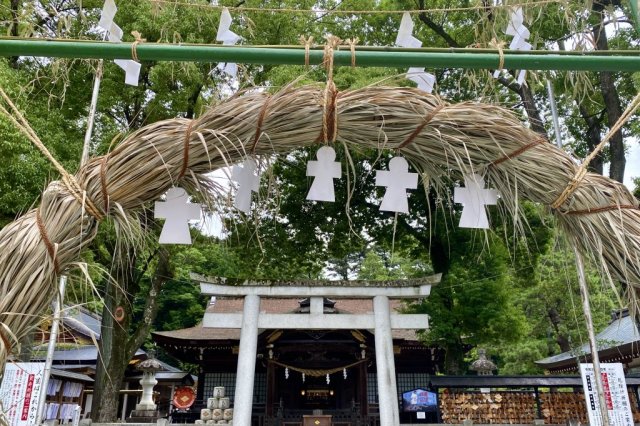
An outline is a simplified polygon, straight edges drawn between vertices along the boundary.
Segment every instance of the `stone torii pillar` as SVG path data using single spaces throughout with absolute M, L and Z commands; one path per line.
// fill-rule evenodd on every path
M 429 296 L 431 286 L 439 282 L 441 276 L 437 275 L 417 280 L 387 281 L 305 281 L 285 282 L 238 280 L 222 278 L 210 278 L 192 274 L 192 279 L 200 282 L 202 295 L 244 298 L 243 313 L 205 313 L 202 326 L 213 328 L 241 328 L 240 344 L 237 369 L 234 408 L 234 424 L 249 426 L 251 422 L 253 390 L 257 349 L 258 330 L 274 329 L 332 330 L 337 329 L 365 329 L 374 331 L 380 418 L 381 426 L 397 426 L 399 422 L 398 404 L 392 334 L 391 329 L 428 329 L 428 316 L 419 314 L 391 314 L 389 304 L 389 298 L 423 298 Z M 264 298 L 310 298 L 310 314 L 297 313 L 291 314 L 260 314 L 260 299 Z M 374 314 L 324 314 L 323 301 L 324 297 L 337 298 L 373 299 Z
M 391 331 L 389 300 L 387 296 L 378 295 L 373 298 L 374 307 L 375 337 L 376 368 L 377 374 L 380 421 L 381 425 L 399 425 L 398 399 L 397 394 L 395 367 L 393 348 L 393 341 Z
M 251 420 L 255 369 L 257 349 L 258 327 L 258 322 L 260 302 L 260 296 L 250 294 L 245 296 L 244 301 L 243 312 L 236 378 L 236 384 L 234 400 L 234 423 L 241 425 L 251 425 Z

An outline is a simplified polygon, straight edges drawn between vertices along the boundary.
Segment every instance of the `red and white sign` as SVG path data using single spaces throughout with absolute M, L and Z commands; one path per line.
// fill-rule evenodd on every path
M 622 364 L 618 363 L 602 363 L 600 366 L 604 395 L 605 404 L 608 412 L 609 424 L 612 426 L 634 426 L 628 392 Z M 580 366 L 587 410 L 589 417 L 589 424 L 593 426 L 601 426 L 603 422 L 601 414 L 598 394 L 596 386 L 593 364 L 586 364 L 580 364 Z
M 2 407 L 9 421 L 9 426 L 26 426 L 35 424 L 45 365 L 44 363 L 18 363 L 6 363 L 2 382 L 0 385 L 0 400 L 2 403 Z

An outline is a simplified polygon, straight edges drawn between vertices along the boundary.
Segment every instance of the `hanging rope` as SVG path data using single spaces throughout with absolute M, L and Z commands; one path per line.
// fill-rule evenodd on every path
M 305 36 L 300 36 L 299 41 L 300 39 L 300 43 L 304 46 L 305 50 L 305 69 L 309 69 L 309 56 L 310 48 L 313 42 L 313 36 L 309 36 L 308 38 L 303 37 Z
M 355 69 L 356 63 L 356 56 L 355 47 L 360 39 L 357 37 L 354 38 L 345 40 L 346 45 L 350 48 L 351 56 L 351 67 Z
M 320 141 L 326 143 L 334 143 L 337 137 L 337 114 L 336 101 L 338 94 L 333 78 L 334 53 L 338 48 L 342 40 L 335 36 L 328 36 L 324 50 L 323 63 L 327 71 L 327 82 L 324 94 L 323 120 Z
M 369 360 L 365 358 L 350 364 L 330 369 L 308 369 L 297 367 L 279 362 L 274 360 L 269 360 L 269 362 L 282 367 L 310 376 L 315 377 L 320 377 L 336 373 L 341 371 L 369 361 Z
M 489 42 L 489 46 L 493 48 L 498 50 L 499 60 L 499 64 L 497 70 L 502 70 L 504 67 L 504 63 L 505 57 L 503 48 L 507 44 L 503 41 L 497 42 L 496 38 L 491 38 L 493 39 Z
M 146 39 L 142 38 L 141 33 L 135 30 L 130 33 L 134 36 L 135 40 L 132 44 L 131 47 L 132 59 L 137 62 L 140 62 L 137 53 L 137 46 L 138 44 L 146 42 Z

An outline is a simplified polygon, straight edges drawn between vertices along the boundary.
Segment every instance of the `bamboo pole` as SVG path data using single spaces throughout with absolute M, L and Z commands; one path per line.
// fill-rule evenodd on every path
M 62 314 L 63 302 L 66 288 L 67 278 L 65 275 L 61 275 L 59 282 L 59 291 L 57 297 L 54 297 L 53 306 L 53 318 L 49 336 L 48 348 L 43 375 L 43 380 L 41 386 L 40 398 L 39 396 L 35 425 L 41 425 L 45 419 L 45 412 L 47 389 L 50 378 L 53 361 L 53 357 L 57 340 L 60 320 Z
M 272 47 L 170 44 L 139 43 L 134 47 L 139 60 L 211 62 L 231 62 L 261 64 L 284 64 L 305 65 L 305 51 L 303 47 Z M 355 65 L 361 66 L 392 67 L 396 68 L 417 67 L 442 68 L 497 69 L 500 63 L 500 55 L 497 50 L 479 49 L 414 49 L 383 47 L 358 48 L 355 52 Z M 614 52 L 610 54 L 587 52 L 538 51 L 525 53 L 506 50 L 503 55 L 503 68 L 512 69 L 552 70 L 615 71 L 640 71 L 640 51 Z M 68 41 L 32 39 L 0 39 L 0 56 L 31 56 L 104 59 L 132 59 L 132 43 L 117 43 L 93 41 Z M 352 65 L 352 53 L 347 50 L 334 52 L 334 65 Z M 320 64 L 323 60 L 323 49 L 311 49 L 309 53 L 309 64 Z
M 574 251 L 576 260 L 576 264 L 581 297 L 583 305 L 583 311 L 585 318 L 588 334 L 592 361 L 594 372 L 594 376 L 600 411 L 602 419 L 602 426 L 609 426 L 609 422 L 608 411 L 605 399 L 600 366 L 598 350 L 593 325 L 590 306 L 588 286 L 586 282 L 583 259 L 581 254 L 574 244 Z

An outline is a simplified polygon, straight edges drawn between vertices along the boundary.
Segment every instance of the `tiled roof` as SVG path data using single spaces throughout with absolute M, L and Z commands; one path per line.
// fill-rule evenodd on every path
M 204 328 L 200 325 L 194 327 L 178 330 L 153 332 L 153 335 L 171 339 L 199 341 L 208 340 L 240 340 L 240 329 L 226 329 Z M 363 314 L 373 312 L 373 303 L 371 299 L 338 299 L 335 304 L 336 314 Z M 287 313 L 296 312 L 299 307 L 299 299 L 284 299 L 262 298 L 260 308 L 260 312 L 271 313 Z M 242 313 L 243 298 L 217 298 L 215 302 L 207 307 L 206 312 L 225 313 Z M 417 332 L 413 330 L 392 330 L 393 339 L 418 340 Z M 391 310 L 399 310 L 402 306 L 402 302 L 398 300 L 390 300 Z
M 70 379 L 75 381 L 90 382 L 94 382 L 94 379 L 84 374 L 76 373 L 77 372 L 66 371 L 58 369 L 53 369 L 52 367 L 51 371 L 51 375 L 56 377 Z
M 63 323 L 65 327 L 71 328 L 88 337 L 89 337 L 93 334 L 98 341 L 101 335 L 101 316 L 93 313 L 86 309 L 80 306 L 65 306 L 62 311 Z
M 79 363 L 85 361 L 83 362 L 91 361 L 95 364 L 98 357 L 98 350 L 96 346 L 90 345 L 79 345 L 73 348 L 64 350 L 55 350 L 53 356 L 54 363 L 70 361 L 74 361 Z M 46 350 L 34 352 L 32 357 L 34 361 L 44 360 L 46 357 Z M 144 350 L 138 349 L 133 357 L 145 354 Z
M 626 313 L 622 313 L 615 319 L 603 330 L 595 336 L 598 347 L 598 352 L 600 353 L 609 349 L 635 344 L 637 350 L 640 345 L 640 332 L 634 319 Z M 576 357 L 592 353 L 588 342 L 573 350 L 539 360 L 534 362 L 544 368 L 557 368 L 569 362 L 575 364 Z

